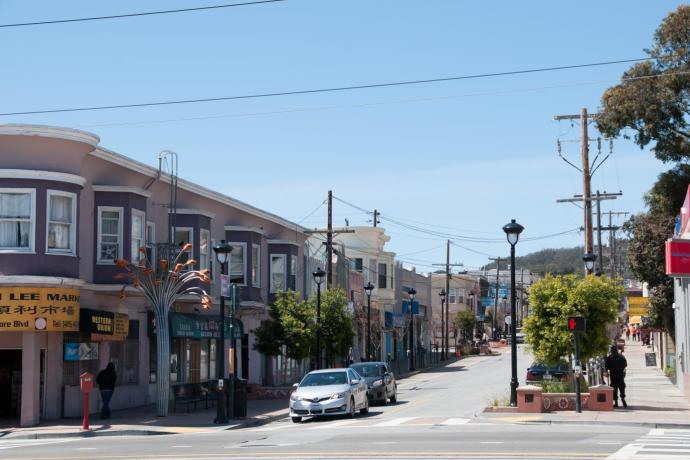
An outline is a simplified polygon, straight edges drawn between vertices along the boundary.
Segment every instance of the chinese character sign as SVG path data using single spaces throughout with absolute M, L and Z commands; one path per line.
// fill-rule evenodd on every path
M 0 331 L 79 331 L 79 298 L 80 293 L 78 289 L 58 288 L 12 287 L 1 287 L 0 292 Z

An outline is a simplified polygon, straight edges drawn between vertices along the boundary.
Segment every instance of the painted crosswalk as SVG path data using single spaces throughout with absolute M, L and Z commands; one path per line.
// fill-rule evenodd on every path
M 248 431 L 273 431 L 294 429 L 303 430 L 336 430 L 362 428 L 390 428 L 412 426 L 458 426 L 470 423 L 472 420 L 468 418 L 446 417 L 399 417 L 382 420 L 378 418 L 372 417 L 363 419 L 349 419 L 317 420 L 300 423 L 299 424 L 291 423 L 288 419 L 259 427 L 249 429 Z
M 631 443 L 625 446 L 611 456 L 606 460 L 673 460 L 690 459 L 690 430 L 682 429 L 652 429 L 650 432 Z
M 4 450 L 17 448 L 42 446 L 47 445 L 63 443 L 71 441 L 70 439 L 18 439 L 16 440 L 9 439 L 5 440 L 0 440 L 0 450 Z

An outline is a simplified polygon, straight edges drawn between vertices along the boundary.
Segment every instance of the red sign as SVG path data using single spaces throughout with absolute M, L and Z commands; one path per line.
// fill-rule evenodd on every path
M 94 375 L 88 372 L 85 372 L 80 375 L 80 388 L 83 393 L 89 393 L 93 390 L 94 380 Z
M 690 240 L 667 240 L 665 244 L 665 258 L 666 274 L 669 275 L 678 277 L 683 276 L 690 276 Z

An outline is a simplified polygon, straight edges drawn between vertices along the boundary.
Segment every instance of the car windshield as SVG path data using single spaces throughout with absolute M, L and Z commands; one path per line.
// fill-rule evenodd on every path
M 530 368 L 536 370 L 547 369 L 551 371 L 554 370 L 568 370 L 569 366 L 567 362 L 561 361 L 560 363 L 556 364 L 547 365 L 543 363 L 537 362 L 532 363 Z
M 327 372 L 311 373 L 305 376 L 299 387 L 311 386 L 316 386 L 339 385 L 347 384 L 347 373 L 342 371 L 338 371 L 336 372 Z
M 381 365 L 371 364 L 362 364 L 358 365 L 355 365 L 351 367 L 359 374 L 364 377 L 375 377 L 379 376 L 383 374 Z

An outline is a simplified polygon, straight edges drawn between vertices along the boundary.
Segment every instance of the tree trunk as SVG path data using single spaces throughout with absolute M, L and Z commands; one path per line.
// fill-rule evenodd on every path
M 157 329 L 156 333 L 157 339 L 157 373 L 158 391 L 157 412 L 159 417 L 167 417 L 169 409 L 170 387 L 170 345 L 168 316 L 167 311 L 159 312 L 156 308 L 156 321 Z

